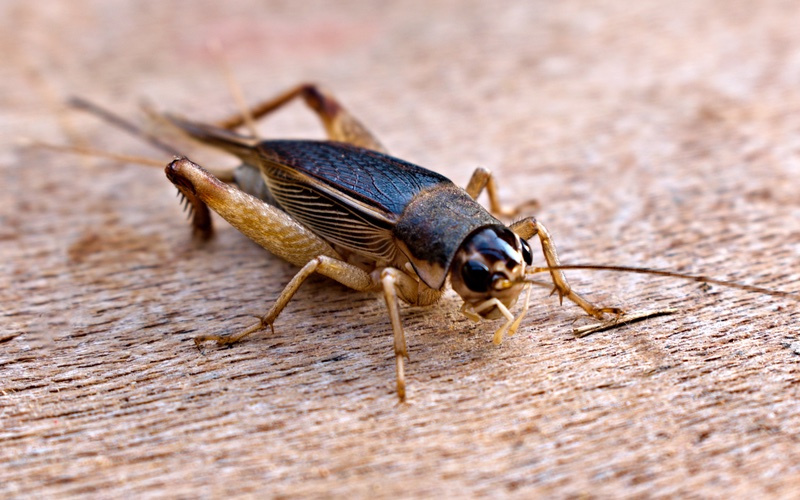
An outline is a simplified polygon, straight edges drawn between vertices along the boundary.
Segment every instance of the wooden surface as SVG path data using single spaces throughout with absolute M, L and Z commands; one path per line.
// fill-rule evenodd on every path
M 352 292 L 321 277 L 308 281 L 278 320 L 274 336 L 258 336 L 227 350 L 209 347 L 203 356 L 193 346 L 194 335 L 235 332 L 267 307 L 297 269 L 262 251 L 219 220 L 217 238 L 205 245 L 193 242 L 172 187 L 159 169 L 13 147 L 23 137 L 170 159 L 90 117 L 58 110 L 69 95 L 84 95 L 135 118 L 141 100 L 197 119 L 214 119 L 234 110 L 220 66 L 206 43 L 218 39 L 250 102 L 270 96 L 300 81 L 320 81 L 376 132 L 394 154 L 447 175 L 463 185 L 478 164 L 495 169 L 507 205 L 535 197 L 542 205 L 536 215 L 552 230 L 565 262 L 656 266 L 800 292 L 800 3 L 788 1 L 568 2 L 243 2 L 5 1 L 1 5 L 0 210 L 0 497 L 307 495 L 324 496 L 547 495 L 561 497 L 737 496 L 792 497 L 800 491 L 800 437 L 798 303 L 686 282 L 604 273 L 570 273 L 574 286 L 598 302 L 632 309 L 676 307 L 682 312 L 578 340 L 570 332 L 588 321 L 579 309 L 539 292 L 519 334 L 498 347 L 490 343 L 495 324 L 473 324 L 457 313 L 461 302 L 451 292 L 434 308 L 402 310 L 409 343 L 409 405 L 396 404 L 390 324 L 380 297 Z M 322 137 L 321 128 L 301 106 L 293 106 L 260 129 L 268 137 Z M 217 158 L 198 154 L 193 159 L 219 165 Z

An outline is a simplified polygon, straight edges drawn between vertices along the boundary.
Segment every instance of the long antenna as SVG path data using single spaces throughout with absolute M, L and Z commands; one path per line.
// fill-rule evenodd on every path
M 41 148 L 61 152 L 84 155 L 94 157 L 105 158 L 125 163 L 130 163 L 163 168 L 165 163 L 164 161 L 137 156 L 113 153 L 109 152 L 81 146 L 69 146 L 53 144 L 36 141 L 26 141 L 25 146 L 36 148 Z
M 795 300 L 800 300 L 800 294 L 781 290 L 772 289 L 730 281 L 712 278 L 704 275 L 693 275 L 657 269 L 638 267 L 607 265 L 579 264 L 573 265 L 561 265 L 549 267 L 535 267 L 529 268 L 526 272 L 529 274 L 548 272 L 552 270 L 594 270 L 623 272 L 652 275 L 675 278 L 722 286 L 773 296 L 787 298 Z M 525 281 L 531 281 L 526 277 Z
M 73 97 L 68 100 L 68 104 L 73 108 L 84 111 L 99 117 L 110 124 L 129 133 L 134 136 L 139 138 L 173 157 L 182 156 L 181 152 L 164 142 L 154 135 L 147 132 L 140 127 L 114 113 L 83 98 L 77 97 Z

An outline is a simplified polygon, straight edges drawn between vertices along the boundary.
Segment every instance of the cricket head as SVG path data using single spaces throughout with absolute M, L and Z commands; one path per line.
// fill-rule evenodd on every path
M 454 290 L 461 296 L 465 303 L 463 310 L 487 319 L 495 319 L 504 316 L 500 308 L 496 306 L 498 302 L 507 308 L 513 307 L 525 285 L 524 279 L 526 266 L 532 265 L 531 247 L 522 239 L 507 227 L 500 225 L 493 225 L 478 230 L 465 239 L 457 252 L 451 265 L 450 274 L 451 284 Z

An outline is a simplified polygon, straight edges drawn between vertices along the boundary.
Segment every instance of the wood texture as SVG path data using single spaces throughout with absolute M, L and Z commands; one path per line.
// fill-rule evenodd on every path
M 414 496 L 469 495 L 792 497 L 800 487 L 798 303 L 686 282 L 608 273 L 570 272 L 575 287 L 597 301 L 634 310 L 673 307 L 681 312 L 577 340 L 570 331 L 590 320 L 540 290 L 520 332 L 497 348 L 490 343 L 495 324 L 473 324 L 458 314 L 459 300 L 451 292 L 434 308 L 402 310 L 409 342 L 408 405 L 396 405 L 390 324 L 379 296 L 353 293 L 323 278 L 310 279 L 278 320 L 275 335 L 255 337 L 232 348 L 195 350 L 194 335 L 236 331 L 265 310 L 297 269 L 265 253 L 217 219 L 217 238 L 205 245 L 193 242 L 173 190 L 159 169 L 16 147 L 18 137 L 77 144 L 169 161 L 167 157 L 89 117 L 59 109 L 69 95 L 85 96 L 135 118 L 140 100 L 198 119 L 220 118 L 235 109 L 218 62 L 206 45 L 218 39 L 249 101 L 266 98 L 300 81 L 318 81 L 333 91 L 398 156 L 444 173 L 462 186 L 478 164 L 495 169 L 505 204 L 539 200 L 538 216 L 552 231 L 565 262 L 655 266 L 800 292 L 800 4 L 791 1 L 565 2 L 212 2 L 56 1 L 39 3 L 9 0 L 0 4 L 2 68 L 0 106 L 0 497 L 127 496 Z M 293 106 L 260 128 L 268 137 L 322 137 L 321 128 L 301 106 Z M 192 158 L 211 167 L 225 160 L 194 150 Z

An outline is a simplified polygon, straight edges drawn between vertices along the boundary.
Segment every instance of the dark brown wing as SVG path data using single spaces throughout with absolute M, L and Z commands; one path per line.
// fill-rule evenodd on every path
M 259 165 L 271 194 L 284 210 L 330 242 L 371 259 L 390 263 L 395 260 L 397 250 L 393 231 L 397 220 L 414 197 L 422 191 L 443 183 L 453 184 L 445 177 L 409 163 L 377 152 L 341 143 L 325 141 L 264 141 L 257 146 L 262 157 Z
M 399 265 L 409 261 L 421 279 L 432 289 L 442 289 L 452 260 L 463 241 L 477 229 L 501 223 L 463 191 L 442 175 L 384 154 L 339 142 L 282 140 L 262 142 L 215 127 L 172 119 L 173 123 L 195 138 L 233 153 L 252 169 L 259 170 L 269 193 L 258 185 L 250 185 L 266 200 L 270 200 L 328 242 L 378 263 Z
M 359 210 L 342 201 L 341 197 L 310 185 L 300 179 L 265 173 L 265 182 L 273 198 L 279 207 L 327 241 L 337 246 L 374 260 L 390 263 L 396 260 L 396 249 L 392 235 L 392 221 L 387 219 L 381 213 Z
M 452 186 L 452 182 L 442 175 L 381 153 L 343 143 L 328 141 L 281 140 L 260 142 L 223 129 L 169 117 L 174 124 L 198 140 L 224 149 L 239 157 L 243 162 L 260 170 L 272 197 L 282 209 L 331 243 L 376 261 L 394 262 L 397 250 L 393 231 L 399 217 L 411 201 L 421 192 L 443 184 Z
M 421 191 L 443 183 L 451 184 L 447 178 L 439 174 L 385 154 L 343 143 L 328 141 L 275 140 L 262 142 L 257 146 L 264 160 L 279 170 L 299 172 L 323 184 L 352 199 L 386 214 L 400 215 L 411 200 Z

